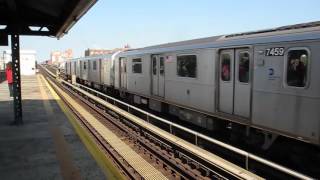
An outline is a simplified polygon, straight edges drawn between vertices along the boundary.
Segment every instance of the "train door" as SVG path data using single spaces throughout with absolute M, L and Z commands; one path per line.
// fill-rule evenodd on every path
M 164 97 L 164 83 L 165 85 L 164 78 L 165 73 L 164 70 L 164 57 L 159 55 L 152 55 L 151 60 L 152 58 L 152 95 L 163 97 Z
M 84 61 L 80 60 L 80 66 L 79 70 L 80 68 L 79 75 L 80 79 L 83 79 L 83 62 Z
M 71 76 L 72 75 L 71 66 L 71 62 L 66 63 L 68 64 L 68 75 Z
M 220 67 L 219 84 L 219 111 L 244 117 L 249 119 L 251 110 L 250 108 L 251 96 L 251 79 L 250 75 L 251 73 L 250 52 L 248 48 L 244 49 L 234 49 L 222 50 L 220 53 L 220 62 L 219 69 Z
M 102 59 L 98 59 L 96 70 L 97 70 L 98 81 L 96 81 L 100 84 L 102 84 L 101 68 L 102 64 Z
M 159 96 L 164 97 L 165 93 L 165 64 L 164 59 L 166 59 L 162 56 L 160 56 L 159 61 L 159 79 L 158 90 Z
M 231 114 L 233 113 L 233 105 L 234 85 L 234 71 L 233 73 L 234 65 L 234 50 L 224 50 L 220 52 L 220 66 L 219 91 L 219 111 Z
M 87 71 L 87 79 L 85 80 L 90 81 L 91 81 L 92 76 L 91 78 L 92 75 L 91 74 L 92 71 L 91 68 L 92 64 L 91 66 L 92 61 L 91 60 L 87 60 L 87 66 L 88 64 Z
M 80 59 L 79 61 L 79 67 L 80 65 L 79 70 L 79 74 L 78 75 L 81 80 L 82 78 L 82 71 L 83 73 L 82 69 L 83 67 L 83 63 Z
M 250 114 L 251 90 L 250 74 L 250 56 L 249 49 L 236 49 L 235 52 L 236 55 L 235 60 L 236 64 L 235 69 L 235 76 L 234 97 L 234 114 L 244 117 L 249 118 Z
M 120 79 L 120 88 L 127 89 L 127 59 L 122 57 L 120 59 L 119 57 L 119 62 L 120 76 L 119 81 Z
M 158 93 L 158 85 L 159 81 L 158 68 L 158 63 L 159 55 L 152 55 L 152 95 L 156 95 L 157 97 Z
M 100 84 L 104 84 L 105 82 L 105 75 L 106 71 L 105 73 L 105 67 L 106 59 L 100 59 L 99 72 L 100 80 Z
M 73 69 L 72 74 L 75 75 L 76 75 L 77 64 L 75 60 L 73 63 Z

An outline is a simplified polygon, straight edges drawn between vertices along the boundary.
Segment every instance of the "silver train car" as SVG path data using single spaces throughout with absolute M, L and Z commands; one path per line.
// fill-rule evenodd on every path
M 111 90 L 118 93 L 123 97 L 130 97 L 134 103 L 147 105 L 152 109 L 159 112 L 166 111 L 198 126 L 213 130 L 218 127 L 213 118 L 217 117 L 246 127 L 247 133 L 252 128 L 264 135 L 264 146 L 268 146 L 277 136 L 281 135 L 305 141 L 316 145 L 320 145 L 320 70 L 320 22 L 313 22 L 259 31 L 226 35 L 165 44 L 130 50 L 99 56 L 74 59 L 66 63 L 66 71 L 69 76 L 75 75 L 80 82 L 105 90 Z

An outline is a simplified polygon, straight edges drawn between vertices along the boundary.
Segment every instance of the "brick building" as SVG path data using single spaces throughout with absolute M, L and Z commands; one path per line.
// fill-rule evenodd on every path
M 73 57 L 73 53 L 72 49 L 67 49 L 67 50 L 63 52 L 59 51 L 52 51 L 50 57 L 51 63 L 55 65 L 59 65 L 65 61 L 69 59 L 72 59 Z
M 87 48 L 89 49 L 85 50 L 85 55 L 86 57 L 89 56 L 99 55 L 112 53 L 120 50 L 125 50 L 130 49 L 130 46 L 129 45 L 125 45 L 124 48 L 116 48 L 111 50 L 105 49 L 93 49 Z
M 86 49 L 85 52 L 85 56 L 89 56 L 98 55 L 107 54 L 111 52 L 112 52 L 112 50 L 100 49 Z

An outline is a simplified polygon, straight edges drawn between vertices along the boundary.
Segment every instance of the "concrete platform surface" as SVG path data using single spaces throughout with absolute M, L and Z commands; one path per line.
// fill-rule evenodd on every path
M 9 96 L 7 82 L 0 83 L 0 180 L 6 180 L 17 179 L 21 180 L 48 179 L 106 179 L 105 175 L 79 138 L 73 129 L 67 118 L 53 98 L 48 88 L 38 75 L 34 76 L 28 76 L 22 77 L 23 120 L 24 126 L 10 126 L 9 124 L 13 119 L 13 104 L 12 100 Z

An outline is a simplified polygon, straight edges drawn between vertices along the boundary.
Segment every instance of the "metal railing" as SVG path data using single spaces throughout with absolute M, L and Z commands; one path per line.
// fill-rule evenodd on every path
M 284 173 L 299 179 L 312 179 L 312 178 L 280 165 L 257 156 L 248 152 L 232 146 L 202 134 L 179 125 L 171 122 L 167 120 L 156 116 L 150 113 L 145 111 L 126 103 L 97 91 L 87 87 L 80 84 L 76 84 L 76 86 L 80 87 L 87 90 L 99 95 L 105 98 L 110 101 L 116 102 L 125 106 L 127 106 L 127 112 L 130 112 L 130 109 L 133 109 L 137 111 L 146 115 L 146 121 L 150 122 L 149 121 L 150 117 L 160 121 L 170 126 L 170 132 L 172 135 L 172 131 L 173 127 L 181 130 L 187 133 L 194 135 L 195 139 L 195 143 L 194 144 L 198 146 L 198 141 L 196 139 L 201 138 L 219 146 L 227 149 L 238 154 L 243 156 L 245 159 L 246 164 L 245 166 L 246 170 L 249 170 L 249 160 L 254 160 L 268 166 L 273 168 Z M 63 81 L 63 82 L 68 84 L 71 85 L 69 82 Z
M 49 74 L 53 77 L 56 78 L 56 75 L 50 71 L 42 65 L 39 64 L 40 67 L 42 68 Z
M 313 179 L 313 178 L 297 172 L 293 170 L 272 162 L 248 152 L 232 146 L 215 139 L 202 134 L 187 128 L 171 122 L 167 120 L 157 116 L 126 103 L 95 90 L 87 87 L 80 84 L 76 84 L 76 86 L 83 88 L 90 92 L 90 91 L 103 97 L 109 102 L 110 101 L 114 104 L 118 103 L 127 107 L 127 112 L 131 113 L 130 112 L 130 109 L 133 109 L 145 115 L 146 115 L 146 117 L 145 121 L 149 122 L 150 117 L 168 125 L 169 125 L 170 129 L 169 131 L 172 135 L 173 130 L 172 132 L 173 127 L 181 130 L 187 133 L 191 134 L 195 137 L 195 141 L 194 144 L 198 146 L 198 139 L 201 138 L 226 149 L 244 157 L 245 159 L 245 169 L 249 171 L 249 164 L 250 160 L 254 160 L 274 169 L 291 176 L 296 178 L 309 180 Z M 69 86 L 75 86 L 68 82 L 63 80 L 60 81 L 62 82 Z M 56 76 L 52 74 L 54 73 L 49 72 L 51 75 L 55 77 Z M 48 72 L 47 68 L 46 71 Z

